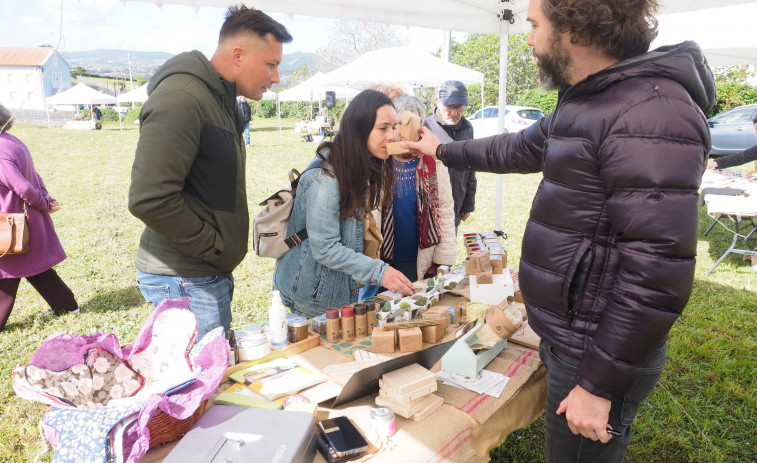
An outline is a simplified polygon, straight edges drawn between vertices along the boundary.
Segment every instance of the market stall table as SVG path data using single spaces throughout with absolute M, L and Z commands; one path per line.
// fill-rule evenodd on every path
M 746 178 L 733 176 L 709 170 L 704 173 L 702 184 L 702 194 L 703 200 L 707 207 L 707 213 L 715 220 L 705 232 L 706 236 L 716 225 L 720 224 L 733 235 L 730 246 L 721 256 L 708 271 L 707 275 L 711 274 L 720 263 L 730 254 L 738 254 L 755 257 L 757 256 L 757 247 L 750 246 L 748 241 L 755 233 L 757 226 L 754 222 L 754 218 L 757 214 L 757 183 Z M 722 220 L 727 220 L 726 224 Z M 741 243 L 741 247 L 736 247 Z
M 419 422 L 396 415 L 397 431 L 390 439 L 381 438 L 371 430 L 369 412 L 375 405 L 375 392 L 336 408 L 329 408 L 342 387 L 335 381 L 330 381 L 301 392 L 318 405 L 317 420 L 345 415 L 350 417 L 372 443 L 372 453 L 354 461 L 368 460 L 378 463 L 384 462 L 423 461 L 488 462 L 490 450 L 502 444 L 510 433 L 528 425 L 544 413 L 546 393 L 545 369 L 535 349 L 511 342 L 486 368 L 508 377 L 508 383 L 499 398 L 456 388 L 439 383 L 435 394 L 444 398 L 444 405 Z M 307 368 L 321 372 L 330 366 L 350 362 L 355 350 L 370 349 L 370 337 L 358 338 L 353 342 L 327 343 L 324 336 L 318 336 L 318 345 L 287 357 Z M 150 450 L 142 461 L 149 463 L 161 462 L 178 441 Z M 446 293 L 439 302 L 440 305 L 454 305 L 462 298 Z M 445 340 L 453 339 L 455 326 L 451 324 L 445 336 Z M 535 341 L 533 335 L 524 337 L 524 343 L 532 345 Z M 326 463 L 320 453 L 316 453 L 314 463 Z M 405 354 L 396 352 L 388 355 L 394 357 Z M 431 371 L 440 370 L 438 362 Z M 424 343 L 424 349 L 432 346 Z

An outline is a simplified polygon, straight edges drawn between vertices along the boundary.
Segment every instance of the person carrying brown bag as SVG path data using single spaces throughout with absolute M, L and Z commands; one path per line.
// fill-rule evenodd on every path
M 9 252 L 0 257 L 0 332 L 4 329 L 14 305 L 16 295 L 21 278 L 26 278 L 51 307 L 53 314 L 59 315 L 69 312 L 78 312 L 78 305 L 73 293 L 52 267 L 63 261 L 66 255 L 56 234 L 50 214 L 60 209 L 60 204 L 49 195 L 41 178 L 34 168 L 29 149 L 22 141 L 7 132 L 12 126 L 12 116 L 9 110 L 0 104 L 0 212 L 23 212 L 25 203 L 28 214 L 26 222 L 29 235 L 28 250 L 23 254 L 13 254 Z

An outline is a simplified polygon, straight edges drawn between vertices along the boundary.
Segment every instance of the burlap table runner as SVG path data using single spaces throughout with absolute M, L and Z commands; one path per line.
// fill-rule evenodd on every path
M 509 377 L 508 383 L 498 399 L 486 394 L 478 394 L 472 391 L 457 388 L 439 383 L 436 394 L 443 397 L 446 403 L 454 406 L 469 415 L 479 423 L 486 422 L 498 410 L 512 399 L 541 365 L 541 361 L 537 351 L 509 342 L 507 348 L 488 364 L 485 369 Z

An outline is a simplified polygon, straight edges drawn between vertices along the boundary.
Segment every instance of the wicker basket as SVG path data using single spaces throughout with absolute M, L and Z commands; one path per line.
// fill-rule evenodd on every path
M 150 432 L 150 437 L 149 448 L 153 448 L 165 443 L 170 442 L 184 435 L 201 417 L 207 408 L 208 398 L 200 404 L 200 405 L 191 416 L 182 420 L 177 419 L 160 410 L 149 420 L 147 426 Z

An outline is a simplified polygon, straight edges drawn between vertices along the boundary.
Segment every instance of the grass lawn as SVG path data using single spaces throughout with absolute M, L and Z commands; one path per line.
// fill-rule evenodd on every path
M 11 368 L 26 363 L 43 340 L 55 333 L 88 334 L 111 331 L 124 343 L 129 342 L 152 311 L 136 287 L 133 261 L 142 225 L 127 212 L 127 198 L 131 165 L 138 137 L 137 128 L 106 124 L 102 131 L 75 131 L 19 126 L 10 130 L 30 147 L 36 166 L 53 197 L 60 201 L 63 209 L 52 217 L 69 258 L 55 268 L 73 290 L 84 313 L 56 318 L 42 314 L 49 308 L 26 281 L 22 281 L 14 310 L 4 332 L 0 332 L 0 367 L 4 380 L 0 381 L 0 462 L 29 462 L 42 447 L 37 427 L 44 410 L 43 405 L 18 398 L 11 389 Z M 757 316 L 757 273 L 737 255 L 730 256 L 709 276 L 704 275 L 731 242 L 727 233 L 719 225 L 707 238 L 702 235 L 711 220 L 701 211 L 695 289 L 686 311 L 673 328 L 669 345 L 669 359 L 663 378 L 649 400 L 641 407 L 626 462 L 757 462 Z M 285 182 L 287 170 L 293 167 L 304 168 L 314 154 L 315 143 L 302 143 L 292 130 L 293 121 L 287 121 L 281 135 L 274 121 L 256 119 L 252 124 L 252 147 L 248 149 L 247 181 L 250 212 L 254 216 L 260 208 L 256 204 Z M 251 251 L 235 272 L 234 328 L 265 321 L 270 295 L 273 260 L 257 258 Z M 504 210 L 503 229 L 508 235 L 507 243 L 511 266 L 517 266 L 525 223 L 541 175 L 506 175 L 504 179 Z M 540 462 L 545 430 L 541 419 L 510 436 L 505 444 L 491 452 L 493 462 Z M 478 173 L 477 211 L 460 228 L 461 233 L 493 229 L 495 175 Z M 459 244 L 458 257 L 465 255 Z

